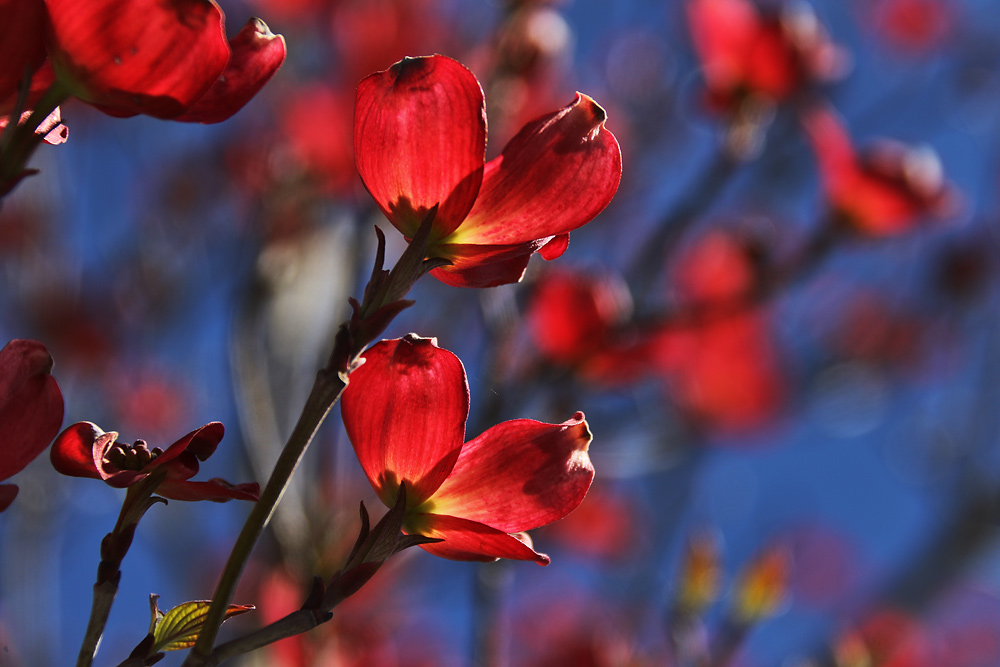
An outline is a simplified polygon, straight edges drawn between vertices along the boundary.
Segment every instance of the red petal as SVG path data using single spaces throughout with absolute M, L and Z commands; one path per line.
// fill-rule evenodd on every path
M 181 114 L 198 99 L 220 78 L 230 57 L 223 25 L 223 15 L 216 3 L 203 0 L 130 0 L 126 2 L 107 0 L 47 0 L 50 19 L 50 56 L 61 80 L 68 85 L 73 94 L 112 115 L 127 116 L 141 113 L 161 118 L 172 118 Z
M 92 422 L 78 422 L 65 429 L 56 439 L 50 452 L 50 459 L 55 470 L 62 474 L 75 477 L 102 478 L 95 461 L 94 446 L 97 440 L 106 433 Z M 117 437 L 117 433 L 111 431 L 112 441 Z
M 216 123 L 226 120 L 248 103 L 275 73 L 284 61 L 286 54 L 285 40 L 282 36 L 273 34 L 264 22 L 256 18 L 251 18 L 244 27 L 229 43 L 232 54 L 226 69 L 216 83 L 183 114 L 174 119 L 180 121 L 206 123 Z
M 579 93 L 569 106 L 528 124 L 511 140 L 500 155 L 486 165 L 479 197 L 467 219 L 445 242 L 457 244 L 507 245 L 539 240 L 566 233 L 587 223 L 608 205 L 617 190 L 622 170 L 620 147 L 613 134 L 604 128 L 607 113 L 588 96 Z
M 366 187 L 392 224 L 405 235 L 411 238 L 430 209 L 439 203 L 431 243 L 455 230 L 471 209 L 480 188 L 485 160 L 486 130 L 485 103 L 482 90 L 474 75 L 460 63 L 443 55 L 417 58 L 405 58 L 387 70 L 370 76 L 359 83 L 355 111 L 354 147 L 356 166 Z
M 182 501 L 199 501 L 206 500 L 214 502 L 226 502 L 233 499 L 255 501 L 259 499 L 259 484 L 251 483 L 234 485 L 220 478 L 214 478 L 204 482 L 195 482 L 169 479 L 162 482 L 156 489 L 156 493 L 167 498 Z
M 546 566 L 550 560 L 547 555 L 538 553 L 516 537 L 481 523 L 457 517 L 438 514 L 412 514 L 407 517 L 406 531 L 444 540 L 444 542 L 420 545 L 423 549 L 437 556 L 454 560 L 473 561 L 493 561 L 499 558 L 505 558 L 515 560 L 531 560 Z
M 859 174 L 858 160 L 850 137 L 839 118 L 831 111 L 824 107 L 815 107 L 805 114 L 802 121 L 817 158 L 820 174 L 826 190 L 831 198 L 836 199 L 846 194 L 845 190 L 851 189 Z
M 146 466 L 143 472 L 148 472 L 155 468 L 171 462 L 186 452 L 203 461 L 209 458 L 223 438 L 225 430 L 223 424 L 219 422 L 212 422 L 187 434 L 172 444 L 161 454 Z M 190 469 L 189 477 L 197 472 L 197 461 L 184 462 L 185 467 Z M 180 475 L 170 475 L 176 478 Z
M 759 29 L 760 21 L 754 6 L 745 0 L 691 0 L 687 5 L 688 22 L 694 47 L 703 65 L 706 84 L 710 89 L 728 91 L 741 83 L 746 75 L 747 58 Z
M 523 244 L 504 246 L 456 245 L 450 244 L 438 245 L 435 249 L 434 255 L 445 257 L 452 261 L 451 265 L 432 270 L 431 274 L 446 284 L 460 287 L 483 288 L 520 282 L 532 254 L 538 249 L 539 244 L 532 242 Z
M 561 424 L 548 424 L 526 419 L 507 421 L 491 428 L 464 446 L 452 472 L 428 502 L 430 511 L 460 517 L 488 525 L 505 533 L 511 533 L 534 529 L 562 518 L 578 506 L 585 496 L 595 474 L 587 452 L 591 437 L 583 413 L 577 412 L 573 418 Z
M 0 103 L 9 97 L 16 97 L 25 73 L 34 73 L 45 59 L 44 28 L 45 7 L 42 0 L 0 0 L 0 16 L 4 17 L 0 24 L 0 62 L 3 66 L 0 70 Z
M 341 402 L 344 425 L 360 462 L 376 492 L 388 506 L 392 506 L 400 482 L 406 481 L 408 506 L 413 506 L 424 501 L 436 490 L 451 471 L 462 445 L 469 408 L 469 393 L 464 368 L 455 355 L 438 347 L 434 338 L 420 338 L 412 334 L 402 339 L 381 341 L 364 353 L 365 363 L 351 374 Z
M 7 485 L 0 485 L 0 512 L 3 512 L 13 502 L 17 495 L 19 490 L 17 486 L 12 484 Z
M 539 249 L 539 254 L 546 260 L 550 261 L 559 257 L 564 254 L 569 244 L 570 237 L 569 232 L 555 236 Z
M 57 383 L 50 373 L 53 361 L 43 344 L 32 340 L 12 340 L 0 352 L 0 422 L 4 427 L 4 436 L 0 444 L 0 480 L 6 479 L 20 471 L 49 445 L 59 431 L 63 417 L 63 399 Z

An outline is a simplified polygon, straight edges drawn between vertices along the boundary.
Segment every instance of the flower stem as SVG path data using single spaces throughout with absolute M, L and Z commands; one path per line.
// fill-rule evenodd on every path
M 197 641 L 184 662 L 182 667 L 202 667 L 217 663 L 212 656 L 213 648 L 220 627 L 251 552 L 266 527 L 294 472 L 319 427 L 346 387 L 348 374 L 365 348 L 381 333 L 399 311 L 413 303 L 402 300 L 417 280 L 432 268 L 446 264 L 447 260 L 425 259 L 428 240 L 437 209 L 436 205 L 427 215 L 414 238 L 389 272 L 383 271 L 384 251 L 384 236 L 379 232 L 379 248 L 371 277 L 365 289 L 362 303 L 357 304 L 352 318 L 340 326 L 327 366 L 319 372 L 299 419 L 280 455 L 261 495 L 248 516 L 233 548 L 217 587 Z
M 101 560 L 98 566 L 96 579 L 93 589 L 93 601 L 86 631 L 78 654 L 77 667 L 90 667 L 98 649 L 118 588 L 121 576 L 120 566 L 131 544 L 137 524 L 147 509 L 158 502 L 166 502 L 161 498 L 152 498 L 152 494 L 163 478 L 162 474 L 155 474 L 148 477 L 128 490 L 113 530 L 102 539 L 100 550 Z
M 305 451 L 328 413 L 339 398 L 346 384 L 339 374 L 328 369 L 319 372 L 299 419 L 279 457 L 259 500 L 255 503 L 233 548 L 217 587 L 202 630 L 194 647 L 184 663 L 187 667 L 207 665 L 226 610 L 231 601 L 237 585 L 253 548 L 269 521 Z
M 117 592 L 120 575 L 119 571 L 119 576 L 107 581 L 95 583 L 93 589 L 93 598 L 92 607 L 85 635 L 77 659 L 77 667 L 90 667 L 94 659 Z

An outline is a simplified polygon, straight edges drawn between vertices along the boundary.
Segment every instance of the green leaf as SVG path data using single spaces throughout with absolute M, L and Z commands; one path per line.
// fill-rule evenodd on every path
M 183 603 L 167 611 L 158 621 L 153 632 L 155 641 L 151 652 L 179 650 L 189 648 L 194 645 L 203 626 L 211 603 L 209 599 Z M 254 609 L 254 605 L 229 605 L 224 620 L 237 615 L 245 613 Z

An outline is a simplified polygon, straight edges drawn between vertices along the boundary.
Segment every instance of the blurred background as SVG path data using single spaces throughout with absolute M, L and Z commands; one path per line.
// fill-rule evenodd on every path
M 534 257 L 521 284 L 486 290 L 450 289 L 427 276 L 410 295 L 417 301 L 384 335 L 433 335 L 467 365 L 472 402 L 467 439 L 502 420 L 523 417 L 558 423 L 583 409 L 593 432 L 594 487 L 575 514 L 532 535 L 552 565 L 450 563 L 413 548 L 396 557 L 327 624 L 236 662 L 247 665 L 787 665 L 984 667 L 1000 663 L 1000 350 L 997 282 L 1000 127 L 1000 7 L 995 0 L 831 0 L 755 4 L 749 0 L 482 0 L 220 0 L 232 33 L 254 14 L 287 39 L 289 59 L 263 91 L 233 119 L 216 127 L 110 117 L 76 102 L 62 108 L 70 141 L 35 154 L 41 174 L 25 181 L 0 209 L 0 334 L 45 342 L 66 398 L 66 425 L 83 419 L 161 448 L 208 421 L 224 421 L 228 434 L 199 477 L 263 483 L 345 316 L 348 296 L 360 297 L 374 254 L 374 224 L 388 232 L 390 261 L 404 246 L 360 184 L 351 155 L 354 90 L 359 80 L 407 55 L 444 53 L 470 66 L 486 90 L 490 157 L 526 122 L 587 92 L 604 106 L 623 151 L 624 177 L 616 200 L 552 263 Z M 14 479 L 22 492 L 0 523 L 0 665 L 59 665 L 76 652 L 86 623 L 101 537 L 112 529 L 123 493 L 91 480 L 60 478 L 42 456 Z M 277 619 L 302 604 L 314 573 L 328 579 L 342 564 L 359 529 L 358 502 L 380 517 L 383 508 L 366 483 L 334 410 L 304 460 L 234 599 L 258 609 L 227 624 L 223 635 Z M 151 592 L 163 608 L 209 596 L 248 506 L 173 502 L 153 508 L 139 526 L 97 664 L 117 665 L 147 633 Z

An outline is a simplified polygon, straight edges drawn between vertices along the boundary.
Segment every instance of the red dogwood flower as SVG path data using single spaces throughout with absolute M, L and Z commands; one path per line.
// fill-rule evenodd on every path
M 61 392 L 56 381 L 50 374 L 54 362 L 43 344 L 33 340 L 12 340 L 0 352 L 0 421 L 4 426 L 4 437 L 0 444 L 0 481 L 5 480 L 22 470 L 46 448 L 57 434 L 62 422 L 64 406 Z M 3 483 L 0 487 L 0 511 L 4 510 L 12 503 L 18 492 L 17 485 Z
M 787 8 L 779 14 L 762 14 L 750 0 L 689 0 L 687 7 L 688 21 L 695 49 L 703 65 L 710 107 L 717 111 L 735 111 L 749 95 L 776 103 L 783 102 L 812 83 L 836 78 L 844 71 L 846 58 L 841 49 L 833 44 L 809 7 L 802 4 Z
M 463 442 L 469 407 L 469 390 L 464 368 L 457 356 L 437 346 L 436 340 L 409 335 L 404 338 L 379 342 L 364 353 L 365 363 L 353 372 L 342 398 L 342 416 L 350 440 L 368 479 L 384 504 L 392 507 L 402 484 L 406 484 L 405 532 L 444 540 L 438 543 L 419 545 L 430 553 L 450 559 L 488 561 L 503 558 L 549 563 L 548 557 L 533 550 L 525 536 L 514 535 L 558 520 L 580 505 L 595 475 L 587 451 L 592 438 L 582 412 L 561 424 L 548 424 L 526 419 L 503 422 L 470 441 Z
M 159 448 L 149 449 L 144 441 L 138 440 L 132 445 L 117 441 L 118 432 L 105 432 L 91 422 L 79 422 L 69 427 L 58 436 L 51 450 L 51 461 L 56 471 L 69 476 L 101 479 L 111 486 L 118 488 L 129 487 L 155 475 L 162 478 L 153 491 L 166 498 L 187 501 L 209 500 L 215 502 L 224 502 L 234 499 L 256 501 L 259 496 L 259 485 L 255 483 L 234 485 L 218 477 L 204 482 L 187 481 L 199 471 L 199 461 L 204 461 L 215 451 L 224 434 L 224 425 L 218 422 L 212 422 L 189 433 L 172 444 L 164 451 Z
M 213 0 L 132 0 L 125 2 L 110 0 L 45 0 L 48 11 L 47 44 L 49 56 L 59 80 L 69 93 L 113 116 L 125 117 L 140 114 L 181 121 L 213 123 L 225 120 L 242 108 L 275 73 L 286 57 L 283 37 L 272 34 L 262 21 L 252 18 L 227 44 L 223 12 Z
M 613 199 L 621 177 L 621 154 L 616 138 L 604 128 L 606 112 L 588 96 L 578 93 L 572 104 L 527 124 L 506 146 L 499 157 L 485 163 L 486 133 L 485 96 L 475 76 L 457 61 L 438 55 L 404 59 L 388 69 L 365 78 L 358 87 L 355 118 L 354 143 L 356 165 L 364 184 L 391 223 L 409 240 L 430 211 L 437 206 L 426 256 L 447 258 L 452 264 L 432 271 L 439 280 L 456 286 L 487 287 L 519 281 L 534 251 L 552 260 L 566 250 L 570 232 L 591 220 Z
M 943 218 L 955 213 L 956 197 L 944 177 L 938 156 L 929 149 L 915 149 L 884 139 L 862 155 L 856 153 L 850 137 L 839 118 L 827 107 L 815 107 L 803 116 L 803 122 L 816 154 L 824 189 L 838 222 L 855 231 L 870 236 L 888 236 L 909 231 L 928 217 Z

